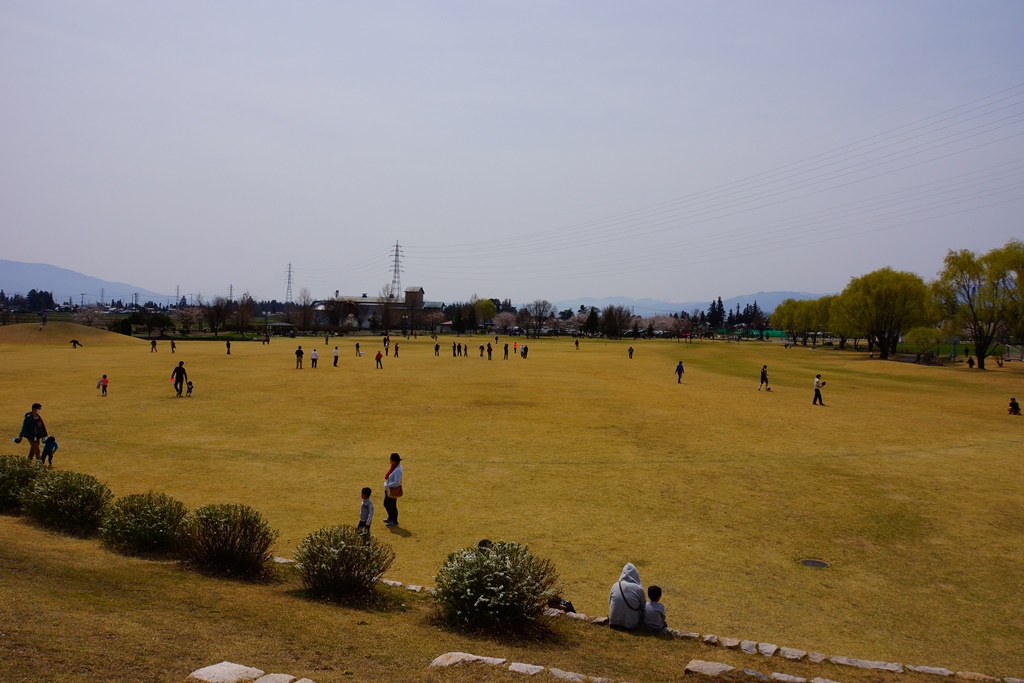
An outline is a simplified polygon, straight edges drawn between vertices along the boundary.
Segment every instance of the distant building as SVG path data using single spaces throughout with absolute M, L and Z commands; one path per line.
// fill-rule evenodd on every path
M 357 296 L 345 296 L 336 294 L 336 298 L 345 303 L 345 316 L 352 315 L 361 329 L 370 329 L 375 322 L 381 329 L 402 330 L 422 329 L 426 327 L 425 314 L 442 311 L 443 302 L 425 301 L 423 287 L 407 287 L 402 298 L 392 297 L 369 296 L 365 292 Z

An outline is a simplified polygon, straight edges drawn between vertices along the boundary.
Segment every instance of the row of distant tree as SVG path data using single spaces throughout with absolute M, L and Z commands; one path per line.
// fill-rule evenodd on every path
M 841 348 L 851 339 L 855 345 L 866 339 L 869 348 L 885 359 L 895 352 L 899 341 L 908 340 L 925 348 L 935 345 L 940 339 L 952 337 L 968 340 L 973 345 L 979 369 L 984 369 L 986 358 L 998 344 L 1024 339 L 1024 242 L 1012 240 L 1004 246 L 979 255 L 968 250 L 949 251 L 935 279 L 927 283 L 917 274 L 885 268 L 852 279 L 841 293 L 812 300 L 785 300 L 771 315 L 772 326 L 785 331 L 794 341 L 815 343 L 819 336 L 825 335 L 838 339 Z

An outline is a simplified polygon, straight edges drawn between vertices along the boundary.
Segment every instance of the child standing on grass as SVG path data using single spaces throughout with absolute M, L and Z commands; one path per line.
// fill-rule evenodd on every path
M 193 392 L 193 385 L 192 381 L 188 381 L 186 385 L 187 389 L 186 390 L 186 397 L 191 397 L 191 396 Z
M 374 509 L 373 503 L 370 499 L 372 491 L 369 487 L 364 487 L 361 491 L 362 503 L 361 501 L 359 521 L 357 529 L 366 537 L 369 538 L 369 531 L 372 520 Z
M 107 396 L 107 390 L 109 382 L 107 377 L 104 373 L 98 383 L 98 386 L 101 390 L 101 396 Z
M 662 589 L 657 586 L 653 585 L 648 588 L 648 602 L 645 608 L 643 622 L 644 629 L 650 631 L 659 632 L 667 628 L 664 606 L 659 602 L 662 595 Z
M 49 464 L 52 468 L 52 458 L 58 447 L 55 437 L 50 436 L 45 439 L 40 460 L 40 463 L 45 464 Z

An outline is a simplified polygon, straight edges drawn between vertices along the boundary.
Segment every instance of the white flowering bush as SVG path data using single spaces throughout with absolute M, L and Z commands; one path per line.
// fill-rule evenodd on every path
M 247 506 L 238 504 L 211 504 L 200 507 L 187 516 L 180 525 L 178 537 L 178 547 L 181 556 L 188 564 L 201 571 L 255 580 L 269 578 L 272 574 L 273 561 L 270 548 L 279 533 L 272 529 L 257 511 Z
M 120 552 L 131 554 L 168 554 L 175 551 L 179 528 L 188 511 L 183 503 L 165 494 L 150 492 L 143 494 L 132 494 L 118 499 L 107 509 L 100 531 L 100 536 L 107 545 Z
M 24 457 L 11 455 L 0 457 L 0 512 L 13 511 L 20 509 L 21 505 L 21 493 L 35 480 L 40 477 L 45 476 L 48 472 L 41 463 Z
M 435 581 L 434 598 L 442 619 L 451 626 L 464 630 L 498 632 L 518 632 L 530 630 L 535 626 L 549 600 L 557 593 L 558 576 L 552 561 L 532 555 L 527 546 L 512 542 L 497 542 L 488 547 L 472 546 L 451 553 L 439 571 Z
M 50 471 L 34 479 L 21 493 L 21 505 L 26 514 L 47 527 L 74 534 L 85 536 L 92 535 L 98 530 L 106 508 L 114 496 L 109 488 L 90 475 L 68 471 Z
M 323 527 L 307 535 L 295 551 L 296 568 L 306 589 L 313 595 L 335 601 L 343 601 L 368 597 L 374 591 L 377 583 L 395 561 L 395 553 L 391 546 L 348 525 Z

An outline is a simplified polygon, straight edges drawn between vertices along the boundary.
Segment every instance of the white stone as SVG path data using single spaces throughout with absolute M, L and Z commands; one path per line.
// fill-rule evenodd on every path
M 486 657 L 460 652 L 449 652 L 439 656 L 429 665 L 432 667 L 447 667 L 467 663 L 479 663 L 493 665 L 503 665 L 508 661 L 503 658 Z
M 807 679 L 804 678 L 783 673 L 773 673 L 769 676 L 771 680 L 779 681 L 783 683 L 806 683 Z
M 768 657 L 770 657 L 774 655 L 778 649 L 777 645 L 769 643 L 758 643 L 758 650 L 761 655 Z
M 589 619 L 588 615 L 576 612 L 566 612 L 565 616 L 569 618 L 581 621 L 588 621 Z
M 296 681 L 295 677 L 287 674 L 273 673 L 262 676 L 254 683 L 293 683 Z
M 744 668 L 742 669 L 742 673 L 748 676 L 756 678 L 760 680 L 769 680 L 766 675 L 758 671 Z
M 603 677 L 590 677 L 589 679 L 591 683 L 613 683 L 612 679 Z
M 562 670 L 557 668 L 551 667 L 548 670 L 551 675 L 562 680 L 570 681 L 574 683 L 586 683 L 587 677 L 581 674 Z
M 511 671 L 528 675 L 536 675 L 544 670 L 543 666 L 529 664 L 517 662 L 513 662 L 508 668 Z
M 786 647 L 781 647 L 779 651 L 780 656 L 786 659 L 798 661 L 807 656 L 807 652 L 799 649 Z
M 833 680 L 820 677 L 816 677 L 812 679 L 810 683 L 839 683 Z
M 1003 683 L 1024 683 L 1024 679 L 1022 679 L 1014 677 L 1004 677 L 1003 681 L 1005 682 Z
M 187 680 L 205 683 L 249 683 L 265 675 L 265 671 L 225 661 L 221 663 L 193 671 L 189 676 Z
M 423 591 L 423 587 L 418 585 L 408 585 L 407 584 L 406 589 L 413 592 L 419 593 Z
M 669 629 L 672 636 L 679 639 L 690 640 L 700 640 L 700 634 L 683 630 Z
M 711 645 L 717 645 L 718 641 L 718 636 L 714 634 L 707 634 L 703 636 L 703 643 Z
M 740 642 L 740 647 L 743 652 L 747 654 L 756 654 L 758 645 L 755 641 L 748 640 L 744 640 Z
M 692 672 L 714 677 L 734 670 L 734 667 L 722 663 L 703 661 L 705 660 L 692 660 L 686 665 L 685 672 Z
M 296 560 L 282 557 L 277 556 L 273 557 L 273 562 L 279 564 L 284 564 L 286 565 L 295 564 L 295 561 Z
M 727 637 L 719 637 L 719 645 L 725 648 L 730 649 L 737 648 L 740 643 L 740 639 L 733 638 Z
M 965 680 L 980 681 L 997 681 L 998 679 L 981 673 L 965 671 L 959 671 L 955 673 L 957 677 Z
M 953 676 L 954 672 L 948 669 L 940 667 L 920 666 L 909 665 L 905 665 L 907 670 L 914 672 L 936 675 L 943 676 Z
M 834 656 L 829 658 L 830 662 L 841 665 L 865 669 L 874 669 L 900 673 L 904 672 L 901 663 L 866 660 L 851 658 L 843 656 Z
M 821 653 L 817 652 L 810 652 L 808 655 L 808 659 L 810 662 L 819 664 L 824 662 L 827 658 L 827 656 Z
M 295 682 L 296 683 L 316 683 L 312 680 L 307 678 L 302 678 Z
M 382 579 L 380 582 L 388 586 L 395 587 L 400 587 L 404 584 L 402 582 L 393 580 L 386 579 Z

